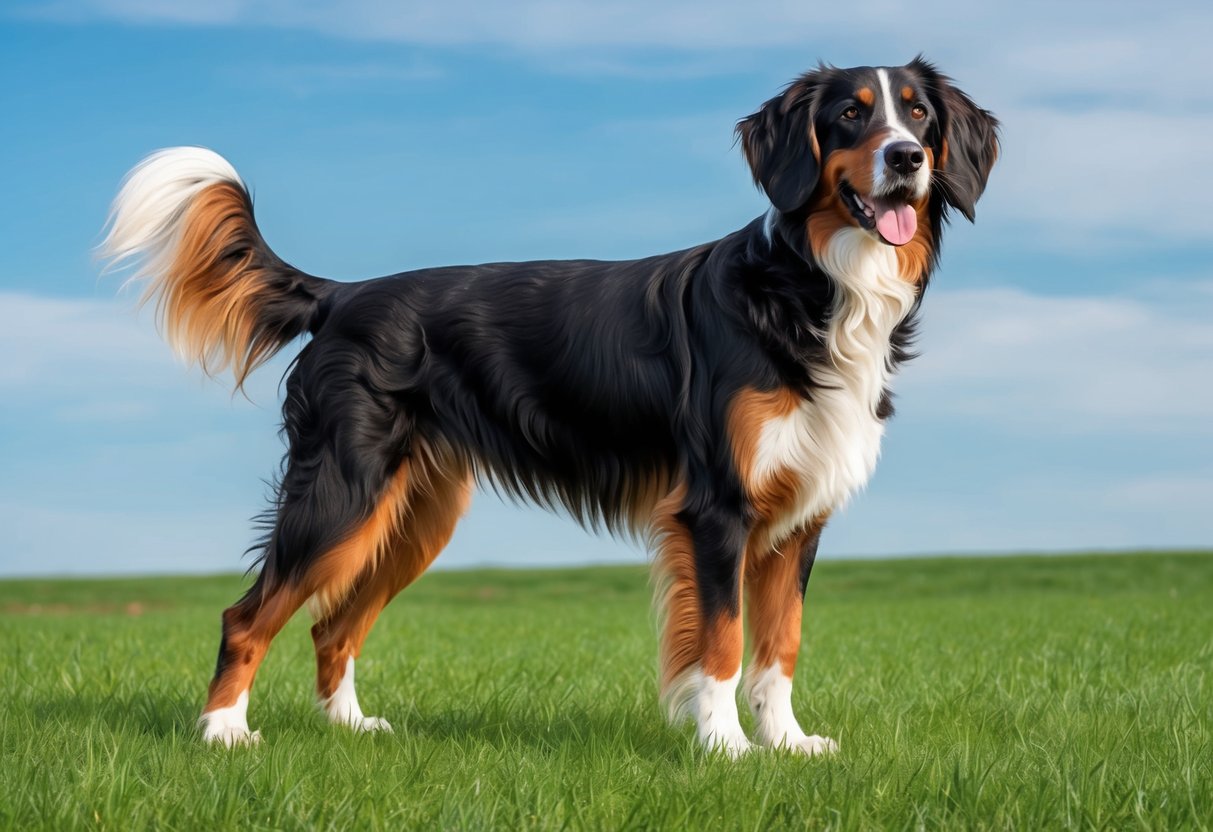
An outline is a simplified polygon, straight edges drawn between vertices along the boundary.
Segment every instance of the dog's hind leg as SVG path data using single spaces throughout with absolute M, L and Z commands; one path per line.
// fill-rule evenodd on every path
M 251 590 L 223 614 L 223 634 L 214 677 L 200 722 L 205 740 L 231 745 L 258 741 L 259 734 L 249 731 L 246 715 L 253 678 L 273 638 L 305 602 L 326 607 L 340 604 L 363 575 L 371 570 L 399 528 L 410 480 L 408 461 L 388 465 L 388 457 L 367 456 L 362 470 L 354 471 L 358 458 L 347 456 L 344 469 L 331 451 L 324 451 L 308 465 L 293 456 L 284 478 L 275 524 L 269 539 L 262 571 Z
M 751 551 L 747 557 L 745 578 L 752 656 L 744 687 L 755 721 L 756 740 L 765 745 L 784 748 L 811 756 L 835 751 L 838 745 L 829 738 L 804 733 L 793 712 L 791 700 L 793 674 L 797 661 L 801 637 L 804 594 L 825 520 L 824 516 L 774 550 L 765 546 L 763 551 Z
M 386 719 L 363 716 L 354 687 L 354 666 L 366 638 L 378 615 L 394 596 L 421 575 L 447 544 L 457 523 L 469 504 L 472 491 L 472 478 L 465 464 L 452 460 L 423 459 L 419 456 L 413 458 L 406 500 L 407 506 L 398 528 L 393 531 L 374 570 L 365 572 L 343 603 L 317 610 L 317 621 L 312 630 L 317 662 L 317 692 L 321 706 L 331 721 L 361 731 L 392 730 Z
M 679 488 L 656 505 L 653 528 L 656 539 L 657 601 L 662 609 L 661 678 L 662 694 L 672 721 L 687 715 L 695 720 L 699 739 L 705 748 L 737 757 L 751 747 L 738 719 L 736 692 L 740 678 L 743 647 L 741 596 L 746 526 L 740 513 L 714 506 L 692 507 L 687 504 L 685 489 Z
M 254 675 L 272 639 L 304 602 L 306 595 L 301 587 L 272 579 L 264 571 L 255 583 L 238 602 L 224 611 L 222 618 L 222 637 L 214 676 L 209 686 L 207 703 L 199 720 L 204 740 L 230 746 L 260 741 L 260 733 L 249 730 L 247 719 L 249 695 Z

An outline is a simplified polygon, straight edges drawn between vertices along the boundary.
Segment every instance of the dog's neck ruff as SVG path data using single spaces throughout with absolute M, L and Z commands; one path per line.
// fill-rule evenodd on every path
M 885 423 L 876 413 L 892 374 L 891 335 L 913 308 L 917 289 L 900 277 L 896 251 L 859 228 L 838 230 L 815 260 L 835 284 L 834 300 L 825 333 L 827 359 L 813 369 L 814 390 L 789 414 L 765 423 L 754 473 L 760 481 L 789 468 L 799 478 L 798 499 L 771 527 L 772 543 L 777 543 L 822 515 L 842 507 L 851 495 L 865 486 L 877 462 Z
M 818 254 L 817 263 L 832 279 L 837 289 L 828 327 L 826 341 L 832 363 L 844 376 L 844 381 L 864 382 L 874 409 L 891 374 L 890 365 L 890 338 L 894 330 L 909 314 L 916 297 L 916 287 L 901 277 L 896 249 L 877 240 L 869 232 L 856 228 L 844 228 L 834 233 L 824 251 Z

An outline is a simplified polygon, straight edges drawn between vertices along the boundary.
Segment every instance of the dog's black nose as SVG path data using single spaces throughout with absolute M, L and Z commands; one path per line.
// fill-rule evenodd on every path
M 919 170 L 926 158 L 920 145 L 911 141 L 899 141 L 891 144 L 884 150 L 884 157 L 886 165 L 899 174 L 907 175 Z

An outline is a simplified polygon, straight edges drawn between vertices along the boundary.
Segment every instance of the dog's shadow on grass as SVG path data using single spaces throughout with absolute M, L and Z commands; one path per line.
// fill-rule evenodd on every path
M 688 733 L 669 726 L 656 715 L 650 717 L 634 711 L 608 711 L 569 706 L 555 714 L 491 706 L 484 708 L 442 708 L 428 712 L 409 707 L 407 714 L 389 715 L 395 727 L 395 741 L 407 744 L 411 740 L 462 745 L 477 743 L 503 751 L 513 747 L 544 756 L 556 756 L 575 750 L 579 755 L 598 746 L 617 754 L 621 748 L 641 758 L 674 762 L 693 752 Z M 61 694 L 39 701 L 33 709 L 37 719 L 66 725 L 82 732 L 104 725 L 115 734 L 138 734 L 162 740 L 185 737 L 198 740 L 198 697 L 161 691 L 91 692 Z M 266 714 L 263 726 L 268 740 L 294 732 L 329 734 L 346 730 L 328 724 L 317 710 L 292 705 L 282 712 Z
M 195 732 L 198 715 L 197 697 L 161 692 L 140 692 L 106 693 L 90 691 L 72 694 L 59 694 L 42 700 L 33 706 L 33 712 L 38 719 L 78 728 L 82 732 L 103 724 L 116 733 L 136 733 L 161 739 L 185 735 Z
M 511 710 L 505 713 L 496 710 L 448 709 L 431 712 L 411 711 L 397 730 L 406 743 L 410 737 L 445 743 L 480 743 L 502 750 L 521 747 L 544 756 L 557 756 L 574 748 L 579 755 L 598 746 L 617 754 L 621 748 L 641 758 L 671 761 L 682 759 L 690 748 L 686 735 L 655 716 L 651 720 L 635 712 L 605 712 L 571 707 L 555 715 Z

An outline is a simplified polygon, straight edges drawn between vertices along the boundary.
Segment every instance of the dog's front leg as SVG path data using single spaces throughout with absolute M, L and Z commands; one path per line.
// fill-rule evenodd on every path
M 744 688 L 755 720 L 755 739 L 761 744 L 811 756 L 836 752 L 837 744 L 828 737 L 805 734 L 792 708 L 792 684 L 802 636 L 802 611 L 806 587 L 816 555 L 819 539 L 826 520 L 823 516 L 776 547 L 758 547 L 747 554 L 745 585 L 752 655 Z
M 736 694 L 741 672 L 743 633 L 741 614 L 741 583 L 747 527 L 741 507 L 731 508 L 702 497 L 688 499 L 686 489 L 681 487 L 659 504 L 655 524 L 659 546 L 656 563 L 659 571 L 658 600 L 665 614 L 662 647 L 662 690 L 672 721 L 688 715 L 695 721 L 700 742 L 708 749 L 737 757 L 751 746 L 739 722 Z

